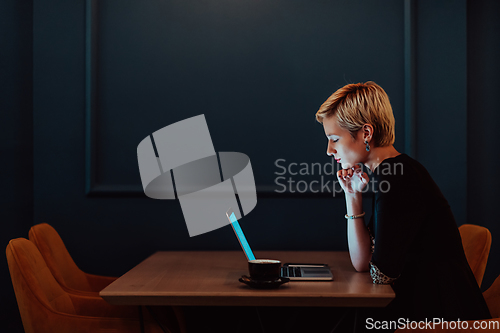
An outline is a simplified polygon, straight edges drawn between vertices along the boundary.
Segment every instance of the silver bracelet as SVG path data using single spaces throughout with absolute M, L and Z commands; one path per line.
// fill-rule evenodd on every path
M 350 216 L 346 214 L 345 217 L 347 219 L 353 219 L 360 218 L 364 216 L 365 216 L 365 212 L 362 213 L 357 215 L 350 215 Z

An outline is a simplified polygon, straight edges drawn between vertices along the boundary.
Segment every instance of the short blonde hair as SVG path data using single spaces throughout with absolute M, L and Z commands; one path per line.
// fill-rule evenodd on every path
M 389 98 L 385 91 L 378 85 L 371 81 L 365 83 L 349 84 L 341 88 L 331 95 L 321 106 L 315 115 L 318 122 L 322 123 L 324 119 L 333 116 L 337 114 L 339 125 L 343 128 L 349 131 L 354 139 L 356 134 L 362 128 L 364 124 L 371 124 L 374 129 L 373 138 L 375 146 L 388 146 L 394 143 L 395 139 L 395 120 Z

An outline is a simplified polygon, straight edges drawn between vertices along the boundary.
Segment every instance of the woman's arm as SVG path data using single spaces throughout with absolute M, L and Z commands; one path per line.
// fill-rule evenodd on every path
M 347 230 L 349 253 L 354 268 L 359 272 L 368 271 L 369 267 L 368 263 L 371 259 L 372 255 L 371 250 L 371 240 L 369 232 L 364 223 L 364 217 L 351 219 L 347 219 Z M 346 199 L 347 215 L 351 216 L 354 215 L 358 215 L 363 213 L 361 192 L 353 196 L 346 194 Z
M 347 219 L 348 246 L 352 264 L 357 271 L 366 271 L 370 268 L 368 264 L 371 259 L 371 240 L 369 232 L 364 223 L 364 217 L 352 219 Z M 362 172 L 361 168 L 357 165 L 355 168 L 339 170 L 337 176 L 340 184 L 343 189 L 345 194 L 347 213 L 348 216 L 363 214 L 362 199 L 362 190 L 367 185 L 369 180 L 367 174 Z

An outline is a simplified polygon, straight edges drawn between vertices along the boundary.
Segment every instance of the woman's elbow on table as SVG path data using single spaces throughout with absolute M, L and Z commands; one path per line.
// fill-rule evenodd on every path
M 369 271 L 369 262 L 371 259 L 371 254 L 370 256 L 363 258 L 353 258 L 351 255 L 351 262 L 354 268 L 357 272 L 365 272 Z
M 353 264 L 354 267 L 357 272 L 365 272 L 369 271 L 369 269 L 368 264 L 364 265 L 355 265 Z

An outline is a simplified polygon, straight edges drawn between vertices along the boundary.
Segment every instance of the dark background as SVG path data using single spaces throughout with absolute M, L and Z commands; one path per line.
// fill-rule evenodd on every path
M 121 275 L 156 250 L 183 249 L 238 249 L 238 243 L 229 226 L 197 237 L 189 238 L 178 201 L 151 200 L 142 195 L 135 148 L 144 137 L 168 124 L 200 114 L 205 114 L 216 151 L 240 151 L 250 156 L 258 189 L 258 205 L 241 223 L 254 250 L 275 249 L 346 250 L 345 204 L 341 195 L 273 192 L 277 159 L 300 163 L 329 163 L 324 134 L 313 114 L 329 95 L 345 84 L 373 80 L 388 91 L 396 118 L 396 148 L 417 158 L 429 171 L 452 206 L 458 225 L 469 223 L 486 226 L 492 233 L 493 243 L 482 289 L 486 289 L 500 273 L 500 227 L 496 213 L 500 181 L 496 171 L 499 160 L 496 132 L 500 121 L 499 73 L 500 45 L 500 3 L 496 1 L 414 1 L 413 13 L 414 70 L 410 77 L 405 76 L 405 1 L 374 1 L 229 1 L 112 0 L 92 1 L 94 31 L 86 45 L 86 1 L 6 0 L 0 2 L 0 71 L 1 177 L 0 242 L 5 247 L 11 238 L 27 237 L 30 226 L 46 221 L 58 230 L 79 267 L 92 274 Z M 15 331 L 22 329 L 5 258 L 0 265 L 0 330 Z M 409 82 L 414 82 L 414 118 L 408 117 L 405 92 Z M 86 67 L 86 53 L 91 45 L 92 67 Z M 305 177 L 293 176 L 294 181 L 320 179 L 318 175 Z M 415 130 L 415 140 L 409 142 L 408 128 Z M 88 90 L 85 82 L 90 76 L 92 84 Z M 324 174 L 325 181 L 334 179 Z

